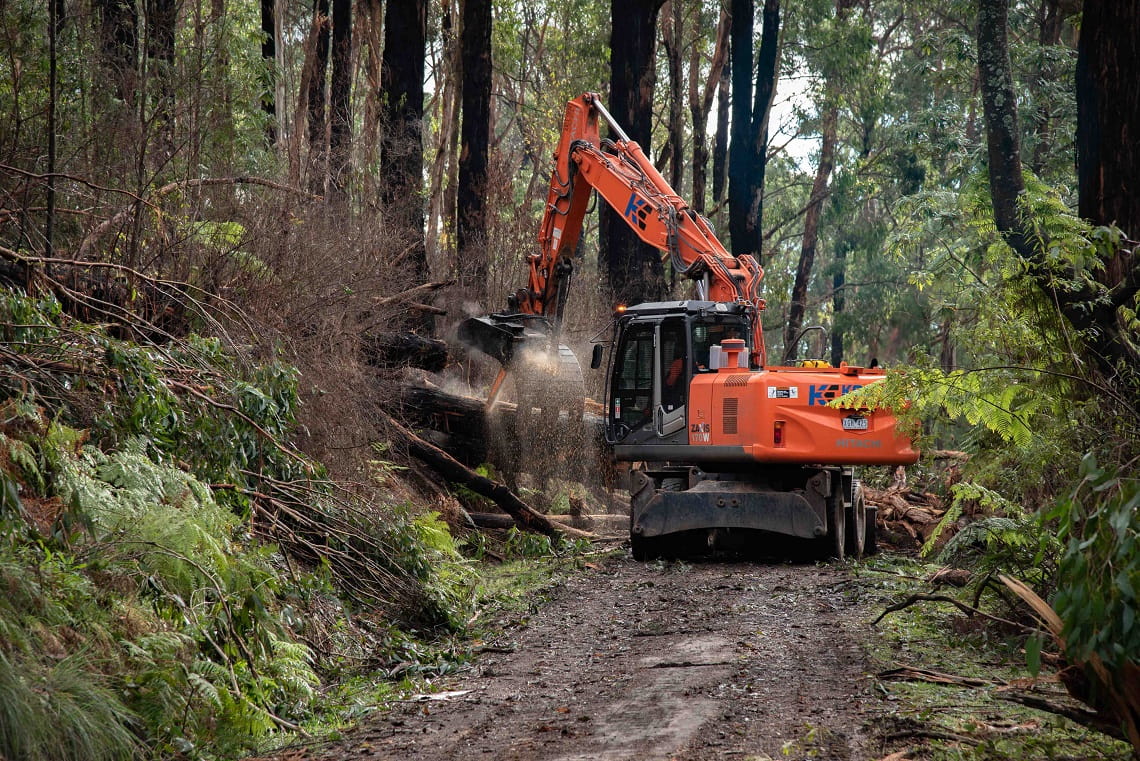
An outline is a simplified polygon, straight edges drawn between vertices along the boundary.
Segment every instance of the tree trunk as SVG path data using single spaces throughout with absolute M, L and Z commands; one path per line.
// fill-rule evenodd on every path
M 107 68 L 118 99 L 129 107 L 133 103 L 137 81 L 137 66 L 136 62 L 138 51 L 137 14 L 133 0 L 96 0 L 100 13 L 100 47 L 104 64 Z
M 265 128 L 266 143 L 271 149 L 276 145 L 278 130 L 276 107 L 277 74 L 278 70 L 276 59 L 277 36 L 276 31 L 276 0 L 260 0 L 262 42 L 261 49 L 262 63 L 265 74 L 265 80 L 261 106 L 266 121 Z
M 731 57 L 727 57 L 718 83 L 717 106 L 717 127 L 714 140 L 713 161 L 713 202 L 717 207 L 723 202 L 727 183 L 727 162 L 729 146 L 730 100 L 730 87 L 732 71 Z M 731 34 L 732 21 L 729 16 L 728 30 Z
M 1140 32 L 1140 7 L 1135 3 L 1113 3 L 1102 0 L 1085 0 L 1078 53 L 1077 76 L 1077 99 L 1078 113 L 1077 150 L 1079 193 L 1079 211 L 1082 217 L 1099 224 L 1119 226 L 1131 240 L 1140 239 L 1140 193 L 1135 185 L 1140 167 L 1140 143 L 1135 135 L 1140 119 L 1140 52 L 1135 43 Z M 1119 257 L 1105 274 L 1107 286 L 1119 283 L 1125 274 Z
M 332 30 L 329 149 L 330 164 L 329 168 L 330 194 L 338 205 L 346 202 L 351 176 L 351 136 L 353 116 L 351 101 L 353 74 L 352 39 L 352 0 L 332 0 Z
M 611 0 L 611 61 L 610 112 L 631 138 L 645 148 L 650 145 L 655 67 L 656 16 L 664 0 Z M 626 303 L 663 299 L 667 293 L 662 259 L 657 249 L 643 243 L 619 215 L 601 203 L 600 234 L 602 242 L 602 263 L 608 277 L 611 294 L 615 302 Z
M 841 325 L 841 316 L 845 309 L 846 298 L 845 300 L 846 258 L 847 250 L 845 246 L 838 246 L 835 254 L 836 260 L 833 274 L 832 289 L 833 322 L 831 332 L 831 365 L 838 367 L 843 360 L 845 352 L 844 334 Z
M 585 536 L 589 534 L 571 528 L 556 526 L 545 516 L 532 509 L 504 484 L 485 477 L 465 466 L 442 450 L 422 439 L 390 418 L 388 426 L 399 438 L 397 445 L 403 445 L 412 456 L 429 465 L 450 482 L 463 485 L 480 495 L 489 498 L 515 519 L 516 524 L 522 529 L 555 537 L 565 534 L 573 536 Z
M 801 251 L 790 300 L 784 338 L 785 356 L 794 356 L 794 343 L 801 328 L 806 309 L 807 291 L 813 269 L 818 240 L 818 228 L 828 190 L 828 182 L 833 168 L 837 134 L 838 110 L 833 83 L 829 83 L 829 94 L 824 108 L 820 157 L 806 213 Z
M 424 78 L 427 25 L 427 0 L 404 0 L 400 2 L 388 1 L 385 12 L 385 37 L 381 74 L 383 97 L 382 183 L 381 190 L 385 211 L 399 228 L 410 230 L 415 242 L 408 256 L 410 280 L 419 283 L 429 279 L 424 238 L 424 217 L 422 192 L 423 152 Z M 419 327 L 430 330 L 432 320 L 425 315 Z
M 157 102 L 154 109 L 154 121 L 157 126 L 158 153 L 156 157 L 156 166 L 165 166 L 175 152 L 173 134 L 174 104 L 173 75 L 177 10 L 174 0 L 146 0 L 145 6 L 147 29 L 147 45 L 148 69 L 157 84 Z
M 1008 52 L 1006 0 L 979 0 L 977 30 L 979 66 L 988 148 L 990 187 L 996 226 L 1006 243 L 1025 261 L 1031 277 L 1051 296 L 1071 325 L 1085 335 L 1084 354 L 1090 358 L 1104 380 L 1116 383 L 1120 369 L 1140 363 L 1140 356 L 1118 311 L 1132 302 L 1140 288 L 1140 268 L 1130 245 L 1101 254 L 1104 270 L 1094 271 L 1099 283 L 1092 284 L 1071 273 L 1057 273 L 1046 257 L 1049 242 L 1021 220 L 1018 201 L 1025 188 L 1022 179 L 1017 112 Z M 1134 41 L 1140 30 L 1140 8 L 1120 6 L 1100 0 L 1085 0 L 1076 77 L 1078 114 L 1077 151 L 1080 214 L 1096 224 L 1116 224 L 1132 237 L 1140 227 L 1140 201 L 1131 190 L 1133 179 L 1140 170 L 1140 150 L 1127 135 L 1140 116 L 1140 80 L 1134 75 L 1138 64 Z M 1056 288 L 1057 274 L 1081 285 L 1073 289 Z M 1140 412 L 1140 395 L 1133 389 L 1122 394 Z
M 698 81 L 700 57 L 698 46 L 694 45 L 689 67 L 689 105 L 693 128 L 693 172 L 691 204 L 695 211 L 704 214 L 706 206 L 706 193 L 709 153 L 706 131 L 712 104 L 727 59 L 730 24 L 727 11 L 722 8 L 717 28 L 714 51 L 710 65 L 708 77 L 702 89 L 698 92 Z
M 761 47 L 758 58 L 755 97 L 752 109 L 751 134 L 751 170 L 749 174 L 749 191 L 750 201 L 747 220 L 747 225 L 752 253 L 758 262 L 762 262 L 763 231 L 762 226 L 763 198 L 766 167 L 769 117 L 778 79 L 780 2 L 776 0 L 765 0 L 763 12 Z
M 730 248 L 732 255 L 753 254 L 753 237 L 749 234 L 750 184 L 751 155 L 753 142 L 750 135 L 752 116 L 753 31 L 754 9 L 752 0 L 731 0 L 731 11 L 733 20 L 731 36 L 732 84 L 731 107 L 731 141 L 728 160 L 729 187 L 728 192 Z
M 1064 20 L 1060 7 L 1061 0 L 1042 0 L 1038 10 L 1038 42 L 1041 48 L 1041 60 L 1029 82 L 1033 100 L 1037 104 L 1034 112 L 1035 144 L 1032 160 L 1032 169 L 1038 175 L 1042 174 L 1048 158 L 1053 152 L 1055 118 L 1044 83 L 1056 80 L 1061 74 L 1057 67 L 1046 54 L 1046 49 L 1059 44 Z
M 459 288 L 476 299 L 483 295 L 487 287 L 487 205 L 492 75 L 491 33 L 492 29 L 492 0 L 464 0 L 461 36 L 462 76 L 462 112 L 457 191 L 457 271 Z
M 1080 215 L 1096 224 L 1118 226 L 1130 242 L 1102 255 L 1105 267 L 1095 274 L 1101 285 L 1108 289 L 1109 300 L 1098 300 L 1091 316 L 1094 328 L 1101 331 L 1108 344 L 1098 340 L 1100 364 L 1105 371 L 1119 363 L 1135 367 L 1140 358 L 1133 331 L 1131 338 L 1120 308 L 1133 305 L 1140 286 L 1140 260 L 1135 253 L 1140 234 L 1140 195 L 1135 182 L 1140 173 L 1140 145 L 1136 138 L 1136 125 L 1140 123 L 1140 54 L 1135 43 L 1140 37 L 1140 7 L 1135 3 L 1111 3 L 1104 0 L 1085 0 L 1081 25 L 1076 78 L 1078 119 L 1076 135 Z M 1134 404 L 1140 409 L 1140 393 Z
M 235 142 L 229 48 L 230 28 L 226 0 L 210 0 L 210 25 L 213 33 L 212 50 L 209 55 L 211 63 L 209 75 L 212 80 L 214 101 L 210 106 L 209 128 L 214 162 L 223 174 L 230 174 L 234 164 L 233 155 Z
M 314 0 L 314 25 L 316 37 L 311 74 L 308 84 L 307 102 L 308 106 L 307 121 L 307 134 L 309 146 L 309 190 L 316 195 L 324 195 L 327 170 L 327 113 L 326 109 L 330 32 L 330 0 Z
M 55 177 L 56 170 L 57 120 L 56 112 L 58 95 L 58 38 L 65 17 L 61 3 L 56 0 L 49 0 L 49 23 L 48 27 L 49 49 L 49 86 L 47 112 L 47 158 L 46 203 L 44 229 L 44 249 L 46 257 L 54 257 L 54 241 L 56 196 Z M 30 271 L 25 271 L 24 287 L 30 294 L 31 276 Z
M 377 167 L 379 151 L 381 96 L 381 64 L 383 29 L 383 10 L 381 0 L 362 0 L 360 7 L 363 11 L 363 23 L 358 13 L 357 29 L 358 47 L 361 35 L 366 49 L 364 56 L 364 102 L 360 144 L 358 158 L 361 174 L 360 198 L 363 206 L 375 210 L 379 197 Z
M 684 137 L 683 110 L 683 77 L 682 54 L 684 23 L 683 25 L 683 0 L 668 0 L 664 8 L 664 17 L 662 25 L 662 39 L 666 55 L 669 85 L 667 140 L 662 155 L 662 160 L 668 159 L 668 178 L 671 185 L 678 193 L 682 193 L 684 158 L 683 160 Z
M 442 40 L 441 49 L 442 68 L 437 106 L 439 117 L 436 146 L 436 158 L 429 170 L 429 184 L 427 192 L 427 216 L 426 249 L 428 258 L 440 267 L 445 259 L 448 267 L 456 264 L 453 245 L 450 258 L 441 248 L 441 240 L 448 240 L 446 233 L 450 221 L 454 219 L 455 210 L 447 204 L 453 189 L 448 186 L 453 179 L 458 184 L 457 158 L 458 150 L 458 118 L 461 94 L 462 60 L 458 26 L 461 13 L 458 0 L 444 0 L 441 21 Z

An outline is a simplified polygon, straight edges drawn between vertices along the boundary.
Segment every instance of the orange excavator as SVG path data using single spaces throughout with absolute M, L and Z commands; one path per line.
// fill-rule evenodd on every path
M 545 355 L 549 381 L 519 384 L 520 408 L 537 414 L 561 406 L 571 419 L 555 418 L 554 425 L 572 425 L 581 408 L 554 397 L 584 394 L 577 360 L 558 340 L 589 197 L 596 191 L 644 241 L 662 250 L 676 272 L 694 281 L 695 299 L 639 304 L 618 310 L 609 346 L 604 405 L 606 440 L 615 460 L 630 463 L 631 537 L 633 555 L 639 560 L 677 552 L 697 538 L 710 548 L 745 549 L 764 536 L 784 536 L 836 557 L 859 556 L 874 545 L 874 515 L 865 506 L 855 467 L 863 465 L 907 465 L 918 460 L 910 441 L 896 431 L 896 418 L 886 409 L 841 409 L 828 404 L 843 394 L 883 378 L 884 370 L 812 360 L 769 366 L 760 319 L 766 303 L 758 294 L 763 271 L 751 256 L 733 257 L 717 239 L 707 220 L 686 204 L 603 107 L 599 95 L 589 92 L 568 103 L 552 172 L 537 252 L 528 257 L 529 283 L 509 297 L 507 312 L 467 319 L 460 326 L 460 339 L 497 359 L 503 366 L 490 394 L 492 403 L 507 374 Z M 595 344 L 591 366 L 599 368 L 606 346 Z M 600 137 L 599 119 L 608 124 L 610 139 Z

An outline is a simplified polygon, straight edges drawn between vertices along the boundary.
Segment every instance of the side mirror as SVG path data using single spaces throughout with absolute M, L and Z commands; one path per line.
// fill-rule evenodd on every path
M 590 365 L 591 369 L 598 369 L 601 365 L 603 354 L 603 346 L 600 344 L 595 344 L 593 345 Z

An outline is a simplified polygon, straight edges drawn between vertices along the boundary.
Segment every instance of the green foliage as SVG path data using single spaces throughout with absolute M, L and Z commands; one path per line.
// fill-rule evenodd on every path
M 323 470 L 288 444 L 298 405 L 296 370 L 279 363 L 248 365 L 226 351 L 218 340 L 194 337 L 163 347 L 146 347 L 109 337 L 103 329 L 70 322 L 51 298 L 37 301 L 6 293 L 0 305 L 0 329 L 19 339 L 6 346 L 27 355 L 27 377 L 0 376 L 0 588 L 0 653 L 21 671 L 61 678 L 70 672 L 51 670 L 66 658 L 92 685 L 116 696 L 105 703 L 108 737 L 125 730 L 137 742 L 117 744 L 125 757 L 141 747 L 160 757 L 232 758 L 254 749 L 267 736 L 312 718 L 320 710 L 318 670 L 332 668 L 304 639 L 328 624 L 313 622 L 308 606 L 339 611 L 344 619 L 387 616 L 393 635 L 373 639 L 374 629 L 348 625 L 337 639 L 365 661 L 438 659 L 392 625 L 393 618 L 432 631 L 462 631 L 472 614 L 474 580 L 439 516 L 366 504 L 322 478 Z M 31 525 L 24 503 L 60 510 L 46 534 Z M 60 747 L 82 742 L 86 718 L 59 724 Z M 264 542 L 284 516 L 289 531 L 277 533 L 295 544 L 282 549 Z M 40 741 L 27 733 L 9 741 L 10 749 Z M 91 746 L 90 758 L 118 757 Z
M 1081 462 L 1081 478 L 1067 495 L 1058 501 L 1048 518 L 1057 521 L 1057 538 L 1066 544 L 1059 570 L 1064 583 L 1060 585 L 1052 604 L 1065 623 L 1063 634 L 1070 658 L 1086 663 L 1092 654 L 1098 655 L 1111 673 L 1120 674 L 1124 662 L 1140 663 L 1140 622 L 1137 593 L 1140 589 L 1140 480 L 1122 474 L 1114 467 L 1099 465 L 1096 457 L 1090 453 Z
M 137 723 L 136 717 L 123 703 L 105 678 L 87 668 L 83 655 L 73 655 L 53 664 L 20 655 L 9 656 L 0 651 L 0 757 L 30 761 L 116 761 L 141 757 L 141 748 L 132 730 Z
M 562 537 L 556 538 L 530 532 L 521 531 L 515 527 L 511 527 L 508 531 L 504 547 L 508 557 L 517 558 L 541 558 L 555 555 L 576 554 L 588 549 L 589 543 L 582 540 L 573 540 Z

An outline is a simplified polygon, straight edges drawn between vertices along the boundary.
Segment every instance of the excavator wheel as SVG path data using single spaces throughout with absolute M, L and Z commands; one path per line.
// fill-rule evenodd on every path
M 847 536 L 846 517 L 847 510 L 844 506 L 842 496 L 834 493 L 827 501 L 828 521 L 827 533 L 825 537 L 819 540 L 822 544 L 824 549 L 821 553 L 840 562 L 845 560 L 845 554 Z
M 877 535 L 877 508 L 868 506 L 865 508 L 866 518 L 863 554 L 867 556 L 878 554 Z
M 851 506 L 846 510 L 845 552 L 848 557 L 858 560 L 862 558 L 865 552 L 865 544 L 867 533 L 867 528 L 866 524 L 867 516 L 862 487 L 860 483 L 856 481 L 853 488 L 853 496 Z

